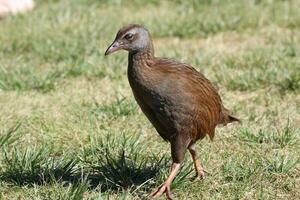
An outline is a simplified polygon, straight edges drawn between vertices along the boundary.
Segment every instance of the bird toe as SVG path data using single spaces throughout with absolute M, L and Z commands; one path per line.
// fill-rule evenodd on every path
M 173 200 L 173 196 L 170 189 L 170 185 L 165 184 L 161 186 L 160 186 L 156 191 L 151 194 L 151 197 L 154 199 L 156 199 L 160 197 L 165 193 L 166 193 L 166 196 L 168 200 Z

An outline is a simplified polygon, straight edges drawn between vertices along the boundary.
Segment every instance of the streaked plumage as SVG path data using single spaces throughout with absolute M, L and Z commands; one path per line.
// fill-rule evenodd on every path
M 114 42 L 107 51 L 106 55 L 119 49 L 124 49 L 129 51 L 128 62 L 128 79 L 135 98 L 144 113 L 153 125 L 162 138 L 170 142 L 173 162 L 172 171 L 171 174 L 165 183 L 154 195 L 154 197 L 160 196 L 163 192 L 167 192 L 167 197 L 171 198 L 169 187 L 177 172 L 184 157 L 186 150 L 189 149 L 195 162 L 195 167 L 199 176 L 204 174 L 199 160 L 197 160 L 194 145 L 196 141 L 203 138 L 208 135 L 212 140 L 215 134 L 215 127 L 219 124 L 225 124 L 239 120 L 229 115 L 228 111 L 223 105 L 220 97 L 217 91 L 210 81 L 192 67 L 188 65 L 175 60 L 155 57 L 151 37 L 148 31 L 143 27 L 139 25 L 130 25 L 121 29 L 118 33 Z

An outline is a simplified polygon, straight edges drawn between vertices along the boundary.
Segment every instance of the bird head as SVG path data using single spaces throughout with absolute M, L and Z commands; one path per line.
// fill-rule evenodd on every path
M 151 42 L 151 38 L 149 33 L 147 29 L 140 25 L 135 24 L 131 24 L 124 27 L 119 30 L 113 42 L 108 48 L 105 53 L 105 55 L 108 55 L 112 53 L 122 49 L 131 52 L 135 52 L 142 51 L 148 47 Z

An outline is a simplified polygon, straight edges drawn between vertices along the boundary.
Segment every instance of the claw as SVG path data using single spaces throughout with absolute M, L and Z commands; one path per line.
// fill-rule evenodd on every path
M 156 191 L 151 194 L 151 195 L 153 199 L 157 199 L 157 198 L 161 197 L 162 194 L 166 193 L 167 198 L 168 200 L 172 200 L 173 198 L 173 196 L 170 189 L 170 185 L 168 184 L 163 184 L 163 185 L 159 187 Z
M 205 171 L 202 169 L 203 170 L 199 170 L 196 175 L 198 177 L 201 179 L 204 179 L 205 175 Z
M 151 195 L 152 198 L 155 199 L 159 198 L 163 193 L 167 193 L 166 194 L 167 199 L 171 200 L 173 199 L 172 194 L 170 188 L 170 186 L 175 177 L 178 172 L 180 168 L 180 163 L 173 163 L 171 168 L 171 172 L 169 176 L 162 186 L 161 186 L 154 192 Z
M 198 170 L 196 170 L 196 175 L 194 176 L 190 179 L 191 181 L 202 180 L 204 179 L 206 175 L 206 171 L 205 171 L 202 169 Z

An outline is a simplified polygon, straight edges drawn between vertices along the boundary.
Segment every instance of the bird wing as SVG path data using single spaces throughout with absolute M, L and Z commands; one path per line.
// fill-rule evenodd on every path
M 184 63 L 169 59 L 157 59 L 154 65 L 152 65 L 161 80 L 157 86 L 161 96 L 168 100 L 170 104 L 177 104 L 169 107 L 178 109 L 169 111 L 175 116 L 178 115 L 178 120 L 184 120 L 182 123 L 193 121 L 197 129 L 197 131 L 203 134 L 208 134 L 213 139 L 215 126 L 220 123 L 224 117 L 222 116 L 224 107 L 223 107 L 221 99 L 216 89 L 208 79 L 202 74 L 189 65 Z M 186 126 L 191 126 L 191 124 L 186 124 Z

